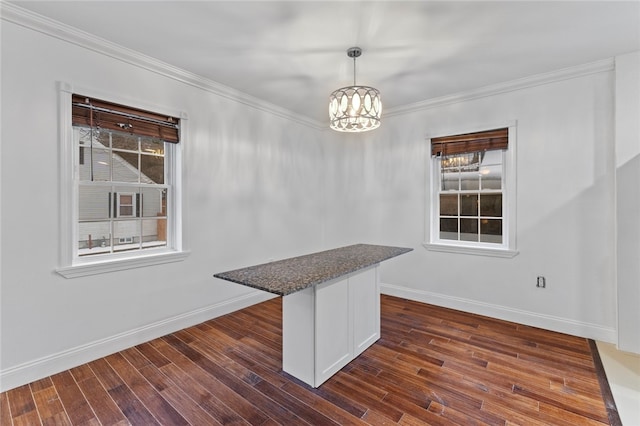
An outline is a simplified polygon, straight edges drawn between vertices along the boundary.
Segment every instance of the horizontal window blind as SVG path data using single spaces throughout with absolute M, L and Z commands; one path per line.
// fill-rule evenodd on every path
M 178 118 L 138 109 L 88 97 L 75 94 L 72 97 L 72 125 L 83 126 L 120 131 L 140 136 L 154 137 L 170 143 L 179 143 L 179 128 L 180 122 Z
M 431 139 L 432 156 L 443 155 L 453 155 L 480 151 L 495 150 L 503 150 L 508 148 L 508 128 L 500 128 L 486 131 L 456 135 L 435 138 Z

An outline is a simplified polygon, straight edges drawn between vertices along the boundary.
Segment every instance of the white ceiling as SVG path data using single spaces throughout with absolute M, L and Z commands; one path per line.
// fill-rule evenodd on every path
M 363 56 L 357 60 L 357 82 L 380 89 L 384 107 L 388 109 L 615 56 L 640 49 L 640 1 L 615 2 L 611 1 L 506 1 L 498 2 L 476 1 L 265 1 L 35 1 L 11 2 L 17 5 L 292 111 L 326 124 L 328 95 L 337 88 L 353 83 L 353 61 L 346 56 L 346 48 L 357 45 L 363 49 Z

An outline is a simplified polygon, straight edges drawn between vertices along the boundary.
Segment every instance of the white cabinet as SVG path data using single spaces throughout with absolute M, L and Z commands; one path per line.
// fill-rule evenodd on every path
M 313 387 L 317 387 L 329 378 L 380 338 L 380 308 L 378 264 L 328 282 L 322 283 L 283 297 L 283 370 Z

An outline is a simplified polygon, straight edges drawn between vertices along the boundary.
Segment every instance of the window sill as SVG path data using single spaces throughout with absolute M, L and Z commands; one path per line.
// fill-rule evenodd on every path
M 112 272 L 143 267 L 182 261 L 191 253 L 188 251 L 181 251 L 179 252 L 169 252 L 123 259 L 114 259 L 106 261 L 76 264 L 75 265 L 57 268 L 56 272 L 66 278 L 74 278 Z
M 433 243 L 423 243 L 423 245 L 427 250 L 432 251 L 463 254 L 505 258 L 512 258 L 519 254 L 519 252 L 515 250 L 504 249 L 502 248 L 498 249 L 482 247 L 474 247 L 464 246 Z

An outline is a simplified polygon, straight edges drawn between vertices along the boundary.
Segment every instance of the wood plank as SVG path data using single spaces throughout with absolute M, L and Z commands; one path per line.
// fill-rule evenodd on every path
M 53 387 L 53 384 L 49 376 L 40 380 L 38 380 L 29 384 L 31 389 L 31 393 L 36 392 L 46 389 L 50 387 Z
M 117 424 L 122 422 L 126 422 L 126 417 L 118 407 L 114 401 L 94 375 L 94 376 L 77 383 L 87 401 L 92 408 L 96 416 L 102 424 Z
M 71 425 L 72 423 L 67 415 L 56 390 L 52 385 L 39 391 L 33 393 L 33 396 L 42 424 L 47 425 Z
M 0 424 L 4 425 L 8 425 L 8 426 L 12 424 L 12 415 L 8 399 L 8 392 L 2 392 L 0 395 Z
M 106 357 L 106 360 L 117 374 L 121 377 L 124 382 L 140 401 L 152 412 L 154 417 L 162 424 L 181 425 L 188 425 L 188 423 L 153 387 L 139 371 L 135 370 L 122 353 L 117 353 Z
M 99 425 L 100 423 L 97 419 L 91 407 L 86 400 L 82 392 L 78 386 L 70 371 L 66 371 L 52 376 L 51 378 L 61 402 L 70 420 L 74 424 L 94 424 Z
M 38 418 L 36 407 L 29 385 L 24 385 L 8 391 L 7 398 L 12 416 L 14 418 L 26 415 L 31 415 L 28 417 Z
M 164 366 L 171 362 L 161 354 L 148 342 L 135 346 L 135 348 L 144 356 L 154 365 L 159 368 Z
M 104 357 L 89 364 L 102 385 L 131 424 L 160 425 L 160 424 L 139 399 L 135 395 L 115 372 Z

